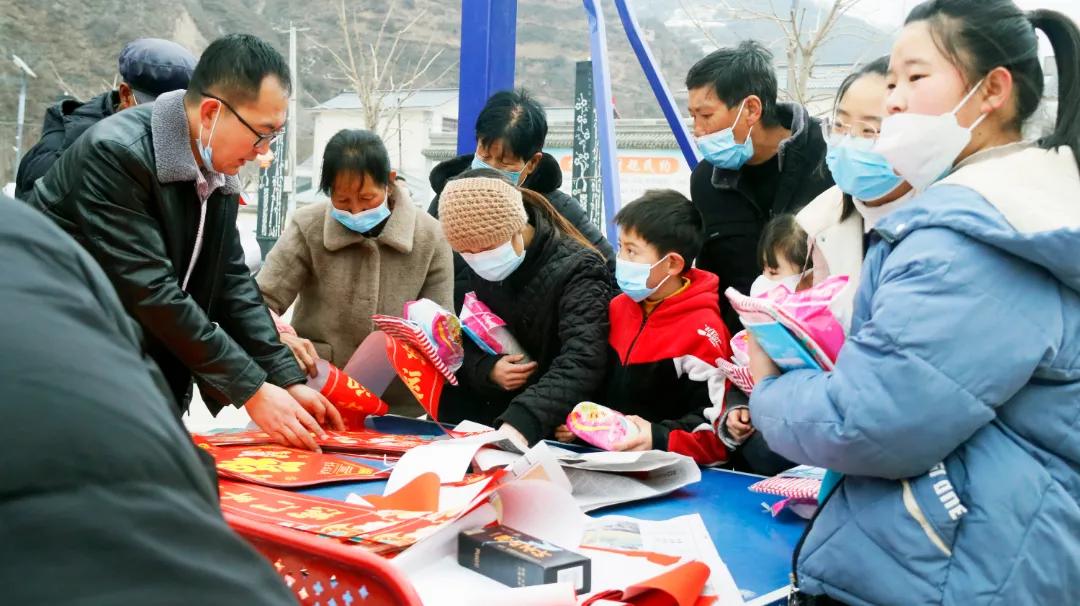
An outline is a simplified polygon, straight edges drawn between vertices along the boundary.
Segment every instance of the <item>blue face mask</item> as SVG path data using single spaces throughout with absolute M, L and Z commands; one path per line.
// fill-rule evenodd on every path
M 221 107 L 219 102 L 219 109 L 213 120 L 209 136 L 205 146 L 202 141 L 202 124 L 200 121 L 198 137 L 196 143 L 196 147 L 202 161 L 203 167 L 206 171 L 214 171 L 212 160 L 212 156 L 213 150 L 210 144 L 215 130 L 217 122 L 221 112 Z
M 834 136 L 829 138 L 826 162 L 837 186 L 844 192 L 861 201 L 872 201 L 880 199 L 898 187 L 905 180 L 894 172 L 890 163 L 880 154 L 872 151 L 873 140 L 860 138 Z
M 478 253 L 461 253 L 462 258 L 479 277 L 490 282 L 501 282 L 511 275 L 521 265 L 525 257 L 525 250 L 520 255 L 513 249 L 512 240 L 494 249 Z
M 488 164 L 482 160 L 478 154 L 474 154 L 473 160 L 471 164 L 471 169 L 488 169 L 496 171 L 502 174 L 512 183 L 516 186 L 520 182 L 522 171 L 509 171 L 498 169 Z
M 748 130 L 746 140 L 742 143 L 735 142 L 733 128 L 738 122 L 745 103 L 745 99 L 741 104 L 735 120 L 732 126 L 712 134 L 697 138 L 697 144 L 706 161 L 715 167 L 728 170 L 738 170 L 753 156 L 753 143 Z
M 641 302 L 654 294 L 671 276 L 667 275 L 659 284 L 651 288 L 646 285 L 652 269 L 668 258 L 665 256 L 652 265 L 630 261 L 620 258 L 616 258 L 616 279 L 621 290 L 629 297 L 636 302 Z
M 391 213 L 388 204 L 388 197 L 378 206 L 368 210 L 352 213 L 335 208 L 331 208 L 331 216 L 345 227 L 352 231 L 363 234 L 370 231 L 389 217 Z

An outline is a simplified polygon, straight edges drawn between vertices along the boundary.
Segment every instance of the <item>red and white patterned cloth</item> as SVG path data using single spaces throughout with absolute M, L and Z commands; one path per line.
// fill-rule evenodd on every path
M 804 466 L 800 465 L 773 477 L 758 482 L 750 486 L 749 490 L 756 492 L 798 499 L 817 499 L 825 472 L 823 468 Z

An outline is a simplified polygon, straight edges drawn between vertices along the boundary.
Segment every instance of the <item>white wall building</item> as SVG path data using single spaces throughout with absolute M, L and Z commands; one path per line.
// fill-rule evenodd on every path
M 676 189 L 689 197 L 690 170 L 666 121 L 654 120 L 619 119 L 615 121 L 619 166 L 620 194 L 621 199 L 618 207 L 637 198 L 649 189 Z M 563 170 L 562 190 L 571 194 L 572 167 L 572 112 L 562 112 L 548 110 L 549 130 L 544 151 L 552 155 L 560 164 Z M 430 147 L 423 154 L 434 164 L 456 156 L 456 135 L 447 133 L 434 136 Z
M 406 180 L 416 202 L 426 205 L 433 195 L 428 184 L 428 175 L 433 164 L 422 152 L 430 146 L 432 136 L 444 133 L 457 134 L 458 93 L 457 89 L 424 89 L 390 94 L 384 99 L 385 117 L 378 131 L 383 137 L 393 166 Z M 321 172 L 325 147 L 330 138 L 342 129 L 365 129 L 362 105 L 354 92 L 344 92 L 310 110 L 314 116 L 314 142 L 311 175 L 316 188 Z M 298 195 L 298 200 L 302 203 L 326 199 L 312 189 Z

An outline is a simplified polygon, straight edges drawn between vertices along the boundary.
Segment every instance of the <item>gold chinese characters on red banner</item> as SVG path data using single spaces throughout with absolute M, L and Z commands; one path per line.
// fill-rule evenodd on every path
M 274 445 L 246 446 L 214 446 L 198 440 L 199 446 L 208 451 L 214 458 L 219 476 L 275 487 L 288 488 L 339 482 L 348 482 L 379 479 L 384 479 L 389 476 L 389 469 L 374 462 L 370 465 L 329 454 L 312 452 Z
M 325 439 L 315 436 L 315 440 L 324 451 L 333 452 L 398 456 L 417 446 L 428 444 L 437 439 L 437 436 L 426 436 L 384 433 L 372 430 L 360 430 L 356 431 L 328 432 Z M 194 440 L 215 446 L 247 446 L 273 444 L 274 440 L 266 433 L 259 431 L 246 431 L 214 434 L 195 434 Z

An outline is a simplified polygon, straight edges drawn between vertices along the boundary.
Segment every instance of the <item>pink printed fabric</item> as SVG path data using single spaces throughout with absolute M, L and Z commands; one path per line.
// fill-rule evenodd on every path
M 725 293 L 740 316 L 751 323 L 779 322 L 800 341 L 823 369 L 831 370 L 845 339 L 844 329 L 830 309 L 830 305 L 847 285 L 848 276 L 834 276 L 808 289 L 793 293 L 782 285 L 759 297 L 749 297 L 729 288 Z
M 799 466 L 773 477 L 762 480 L 750 486 L 749 490 L 760 493 L 768 494 L 800 500 L 809 499 L 817 499 L 822 483 L 824 469 L 805 466 Z
M 748 337 L 748 332 L 744 329 L 733 336 L 730 343 L 733 354 L 732 361 L 739 366 L 749 366 Z
M 464 358 L 461 324 L 456 316 L 429 299 L 406 302 L 404 308 L 404 317 L 422 330 L 430 343 L 434 346 L 437 356 L 452 372 L 456 372 L 462 365 Z
M 588 443 L 599 448 L 611 451 L 615 445 L 637 434 L 637 427 L 625 415 L 608 407 L 590 402 L 582 402 L 577 405 L 568 416 L 566 422 L 567 428 L 576 436 Z
M 749 368 L 746 366 L 739 365 L 722 359 L 717 359 L 717 366 L 721 373 L 737 387 L 747 395 L 751 395 L 754 385 L 754 380 Z
M 377 314 L 372 316 L 373 321 L 378 329 L 394 339 L 407 344 L 414 348 L 429 362 L 436 368 L 449 383 L 456 386 L 458 382 L 453 372 L 441 359 L 438 355 L 435 346 L 420 327 L 405 319 Z
M 505 321 L 493 312 L 482 302 L 476 297 L 475 293 L 470 292 L 465 295 L 462 312 L 460 318 L 461 322 L 496 353 L 502 354 L 502 344 L 495 338 L 493 331 L 498 328 L 507 326 Z

